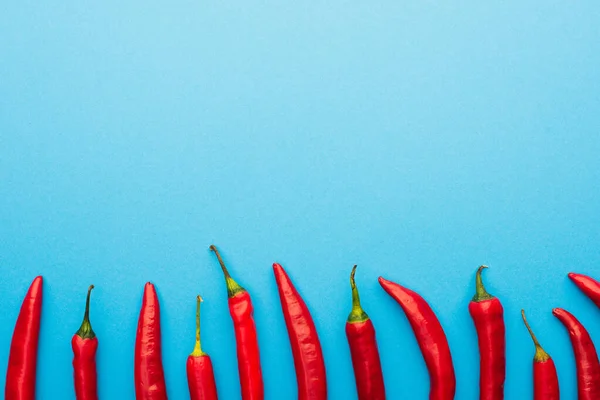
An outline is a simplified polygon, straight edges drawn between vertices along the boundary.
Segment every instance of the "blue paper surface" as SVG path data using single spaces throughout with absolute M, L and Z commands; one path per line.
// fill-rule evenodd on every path
M 38 375 L 38 399 L 73 399 L 71 338 L 82 320 L 86 289 L 93 282 L 91 320 L 100 342 L 98 353 L 99 394 L 102 399 L 133 399 L 133 347 L 144 282 L 155 282 L 161 303 L 165 370 L 170 399 L 188 398 L 184 361 L 193 348 L 195 295 L 203 295 L 203 345 L 213 358 L 220 398 L 240 399 L 234 340 L 222 274 L 208 245 L 218 245 L 234 277 L 251 293 L 255 307 L 267 399 L 293 399 L 296 392 L 294 369 L 271 266 L 282 262 L 310 308 L 319 330 L 327 366 L 329 392 L 332 399 L 356 398 L 344 323 L 350 308 L 349 272 L 355 262 L 364 307 L 375 323 L 389 399 L 427 399 L 428 375 L 405 315 L 377 284 L 379 274 L 421 293 L 440 317 L 453 352 L 457 378 L 457 399 L 476 399 L 479 368 L 475 332 L 467 310 L 478 264 L 490 265 L 484 276 L 489 291 L 504 303 L 507 331 L 507 399 L 530 398 L 533 346 L 519 316 L 524 307 L 539 339 L 556 362 L 564 398 L 575 397 L 575 367 L 567 332 L 551 314 L 552 307 L 568 308 L 600 340 L 599 311 L 566 278 L 571 269 L 600 278 L 600 111 L 600 2 L 507 3 L 394 1 L 309 3 L 264 1 L 80 2 L 68 0 L 57 3 L 7 2 L 0 13 L 0 167 L 0 386 L 4 386 L 10 339 L 21 301 L 33 277 L 41 273 L 45 279 Z

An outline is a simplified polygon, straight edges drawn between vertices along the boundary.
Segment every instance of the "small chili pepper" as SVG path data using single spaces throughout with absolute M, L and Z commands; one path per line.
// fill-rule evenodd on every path
M 154 285 L 148 281 L 145 285 L 141 310 L 138 322 L 137 332 L 135 346 L 134 369 L 134 375 L 136 398 L 138 400 L 167 400 L 167 394 L 162 361 L 160 315 L 160 309 L 159 302 Z
M 526 318 L 524 310 L 521 310 L 521 314 L 525 325 L 533 341 L 536 350 L 533 361 L 533 372 L 534 400 L 559 400 L 559 386 L 556 368 L 552 358 L 547 354 L 539 343 Z
M 578 400 L 596 400 L 600 399 L 600 367 L 596 350 L 591 338 L 584 326 L 569 312 L 560 308 L 556 308 L 551 311 L 568 330 L 575 357 L 576 365 L 578 396 Z
M 498 400 L 504 398 L 504 390 L 506 357 L 505 352 L 505 328 L 503 316 L 503 308 L 499 300 L 487 292 L 483 284 L 481 275 L 486 266 L 480 266 L 476 273 L 476 293 L 469 305 L 469 312 L 473 320 L 477 332 L 480 357 L 480 400 Z
M 422 353 L 430 375 L 430 400 L 452 400 L 455 395 L 456 382 L 454 369 L 450 350 L 445 333 L 437 317 L 427 302 L 417 293 L 398 284 L 379 276 L 379 282 L 383 289 L 402 307 L 413 330 L 417 341 Z
M 600 283 L 594 279 L 588 276 L 581 274 L 573 273 L 569 273 L 568 276 L 584 294 L 588 296 L 596 305 L 596 306 L 600 307 Z
M 217 392 L 213 368 L 211 360 L 208 354 L 202 351 L 200 336 L 200 311 L 202 296 L 197 295 L 196 322 L 196 340 L 194 350 L 188 357 L 186 367 L 189 390 L 191 400 L 217 400 Z
M 350 283 L 352 291 L 352 309 L 347 319 L 346 326 L 346 333 L 349 344 L 352 360 L 358 396 L 358 400 L 385 400 L 385 389 L 380 359 L 376 339 L 374 326 L 371 320 L 361 306 L 359 294 L 355 281 L 355 274 L 357 266 L 355 265 L 352 270 L 350 276 Z
M 273 267 L 283 312 L 294 360 L 298 389 L 298 400 L 322 400 L 327 399 L 326 371 L 321 346 L 313 319 L 305 303 L 281 265 L 274 263 Z
M 236 340 L 237 356 L 242 399 L 245 400 L 260 400 L 264 398 L 264 389 L 260 359 L 260 355 L 256 327 L 253 315 L 253 307 L 250 294 L 231 277 L 223 261 L 219 252 L 215 246 L 211 245 L 210 250 L 214 252 L 222 269 L 225 278 L 228 294 L 228 301 L 230 314 L 233 322 Z
M 43 280 L 42 276 L 37 276 L 32 282 L 22 303 L 13 333 L 10 350 L 5 386 L 5 400 L 35 400 L 35 394 L 37 355 L 42 305 L 42 293 Z
M 98 345 L 98 340 L 91 326 L 89 318 L 90 298 L 91 292 L 94 287 L 92 284 L 88 289 L 85 309 L 83 321 L 80 328 L 73 337 L 71 342 L 74 355 L 73 363 L 74 373 L 74 381 L 76 397 L 77 400 L 98 400 L 97 389 L 97 375 L 95 358 Z

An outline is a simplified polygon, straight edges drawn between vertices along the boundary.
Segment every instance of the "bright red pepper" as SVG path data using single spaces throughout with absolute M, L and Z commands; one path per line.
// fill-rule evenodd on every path
M 41 318 L 43 277 L 38 276 L 32 282 L 24 299 L 17 319 L 12 338 L 5 385 L 5 400 L 35 400 L 37 353 Z
M 358 396 L 358 400 L 385 400 L 385 389 L 381 365 L 376 338 L 374 326 L 371 320 L 361 306 L 359 294 L 355 282 L 355 278 L 356 264 L 352 270 L 350 277 L 350 281 L 352 292 L 352 309 L 347 319 L 346 328 L 346 333 L 349 344 L 352 360 Z
M 554 363 L 550 356 L 544 350 L 539 343 L 529 324 L 526 319 L 524 310 L 521 310 L 522 317 L 525 325 L 533 341 L 536 350 L 533 361 L 534 400 L 559 400 L 559 386 L 556 368 Z
M 402 307 L 413 330 L 422 353 L 430 375 L 430 400 L 452 400 L 455 395 L 456 382 L 454 369 L 450 350 L 445 333 L 437 317 L 427 302 L 417 293 L 398 284 L 379 277 L 379 283 L 388 294 Z
M 326 371 L 321 346 L 313 319 L 305 303 L 281 265 L 274 263 L 273 267 L 283 312 L 294 360 L 298 389 L 298 400 L 322 400 L 327 399 Z
M 234 326 L 236 341 L 238 365 L 242 399 L 245 400 L 262 400 L 264 397 L 264 387 L 260 359 L 260 355 L 256 327 L 253 315 L 253 306 L 250 296 L 247 291 L 234 280 L 230 275 L 216 247 L 212 244 L 210 248 L 216 255 L 225 277 L 228 293 L 229 310 Z
M 569 273 L 568 276 L 584 294 L 588 296 L 596 305 L 596 306 L 600 307 L 600 283 L 594 279 L 588 276 L 581 274 L 573 273 Z
M 98 400 L 97 389 L 97 375 L 95 358 L 98 345 L 98 340 L 92 328 L 89 320 L 90 298 L 91 292 L 94 287 L 92 284 L 88 289 L 85 309 L 83 321 L 80 328 L 73 337 L 71 342 L 74 355 L 73 363 L 74 373 L 74 381 L 76 397 L 77 400 Z
M 481 276 L 482 271 L 487 266 L 480 266 L 476 274 L 476 293 L 469 305 L 469 312 L 474 322 L 477 333 L 480 358 L 480 400 L 500 400 L 504 398 L 504 390 L 506 357 L 505 330 L 502 305 L 498 299 L 486 292 Z
M 193 351 L 188 357 L 186 365 L 187 376 L 190 395 L 190 400 L 217 400 L 217 392 L 216 385 L 212 363 L 209 355 L 202 350 L 200 336 L 200 308 L 202 300 L 201 296 L 197 296 L 196 323 L 196 343 Z
M 167 393 L 162 362 L 161 339 L 160 316 L 160 310 L 159 301 L 153 284 L 149 282 L 145 284 L 142 305 L 138 322 L 137 332 L 135 345 L 134 368 L 134 377 L 136 397 L 137 400 L 167 400 Z
M 578 400 L 596 400 L 600 399 L 600 367 L 596 350 L 591 338 L 584 326 L 569 312 L 560 308 L 555 308 L 552 312 L 568 330 L 574 353 L 576 362 L 577 383 L 578 391 Z

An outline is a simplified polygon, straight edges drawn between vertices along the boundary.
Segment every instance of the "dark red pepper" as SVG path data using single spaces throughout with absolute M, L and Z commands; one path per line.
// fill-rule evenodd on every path
M 569 273 L 568 276 L 584 294 L 588 296 L 596 305 L 596 306 L 600 307 L 600 283 L 594 279 L 588 276 L 581 274 L 573 273 Z
M 274 263 L 273 267 L 283 312 L 294 360 L 298 389 L 298 400 L 323 400 L 327 399 L 326 371 L 321 346 L 313 319 L 305 303 L 281 265 Z
M 422 353 L 430 375 L 430 400 L 452 400 L 455 395 L 456 382 L 454 369 L 450 350 L 445 333 L 436 315 L 426 301 L 417 293 L 398 284 L 379 277 L 379 283 L 388 294 L 402 307 L 413 330 Z
M 74 355 L 73 363 L 74 373 L 74 381 L 76 400 L 98 400 L 97 389 L 97 377 L 96 362 L 95 358 L 98 345 L 98 340 L 93 330 L 89 319 L 90 299 L 91 292 L 94 287 L 92 284 L 88 289 L 85 309 L 83 321 L 80 328 L 73 337 L 71 342 Z
M 506 359 L 505 328 L 503 314 L 503 308 L 499 300 L 486 291 L 482 281 L 481 274 L 485 266 L 479 266 L 476 275 L 476 293 L 469 305 L 469 312 L 474 322 L 477 333 L 480 358 L 480 400 L 500 400 L 504 398 L 504 386 L 506 370 Z
M 260 359 L 260 355 L 256 327 L 253 315 L 253 306 L 249 293 L 231 277 L 216 247 L 212 244 L 210 248 L 216 255 L 225 277 L 228 293 L 229 310 L 234 326 L 236 341 L 238 365 L 242 399 L 245 400 L 262 400 L 264 397 L 264 389 Z
M 556 368 L 554 363 L 550 356 L 544 350 L 539 343 L 529 324 L 526 319 L 524 310 L 521 310 L 522 317 L 525 325 L 533 341 L 536 350 L 533 361 L 534 400 L 559 400 L 559 386 Z
M 186 365 L 187 376 L 190 395 L 190 400 L 217 400 L 217 392 L 216 385 L 212 363 L 208 354 L 202 351 L 200 333 L 200 309 L 202 300 L 201 296 L 197 296 L 196 323 L 196 343 L 193 351 L 188 357 Z
M 578 395 L 578 400 L 596 400 L 600 399 L 600 367 L 596 350 L 591 338 L 584 326 L 569 312 L 560 308 L 555 308 L 552 312 L 561 322 L 567 328 L 573 348 L 576 364 Z
M 354 372 L 358 396 L 358 400 L 385 400 L 385 389 L 381 365 L 376 338 L 374 326 L 371 320 L 361 306 L 359 294 L 355 281 L 356 264 L 351 271 L 350 279 L 350 283 L 352 291 L 352 309 L 347 319 L 346 326 L 346 333 L 350 349 Z
M 135 346 L 134 369 L 134 378 L 136 397 L 137 400 L 167 400 L 167 394 L 162 362 L 161 339 L 160 314 L 159 301 L 153 284 L 149 282 L 145 284 L 142 305 L 138 322 L 137 332 Z
M 11 344 L 5 386 L 5 400 L 35 400 L 36 375 L 37 355 L 42 305 L 42 294 L 43 278 L 39 276 L 33 280 L 23 301 L 13 334 Z

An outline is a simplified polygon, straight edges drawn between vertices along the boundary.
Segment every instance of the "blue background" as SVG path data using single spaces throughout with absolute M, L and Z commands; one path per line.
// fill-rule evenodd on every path
M 165 371 L 170 398 L 188 398 L 184 362 L 193 347 L 195 294 L 203 294 L 203 344 L 213 358 L 220 397 L 239 399 L 234 340 L 222 274 L 207 246 L 218 244 L 233 275 L 254 297 L 267 399 L 295 398 L 294 370 L 271 267 L 274 260 L 283 263 L 313 312 L 325 353 L 331 399 L 356 398 L 344 326 L 350 303 L 348 275 L 354 262 L 365 308 L 376 325 L 389 398 L 425 399 L 428 391 L 427 373 L 413 335 L 400 308 L 380 288 L 376 279 L 380 274 L 420 292 L 437 312 L 452 346 L 457 376 L 457 399 L 476 399 L 478 367 L 476 336 L 466 307 L 474 291 L 474 271 L 480 263 L 491 265 L 484 277 L 490 292 L 500 297 L 505 307 L 508 346 L 506 393 L 509 399 L 530 397 L 533 347 L 518 312 L 525 307 L 535 332 L 557 364 L 563 395 L 575 397 L 575 368 L 567 332 L 551 314 L 551 307 L 562 306 L 574 312 L 600 341 L 598 310 L 565 277 L 570 269 L 600 277 L 600 160 L 600 5 L 597 1 L 565 2 L 360 2 L 336 1 L 314 3 L 265 1 L 67 2 L 5 2 L 0 13 L 0 290 L 0 383 L 3 387 L 11 334 L 23 296 L 35 274 L 45 275 L 43 318 L 38 375 L 39 399 L 73 398 L 70 339 L 81 323 L 86 287 L 94 282 L 91 321 L 100 341 L 98 357 L 100 398 L 133 398 L 133 344 L 144 282 L 155 282 L 161 301 Z

